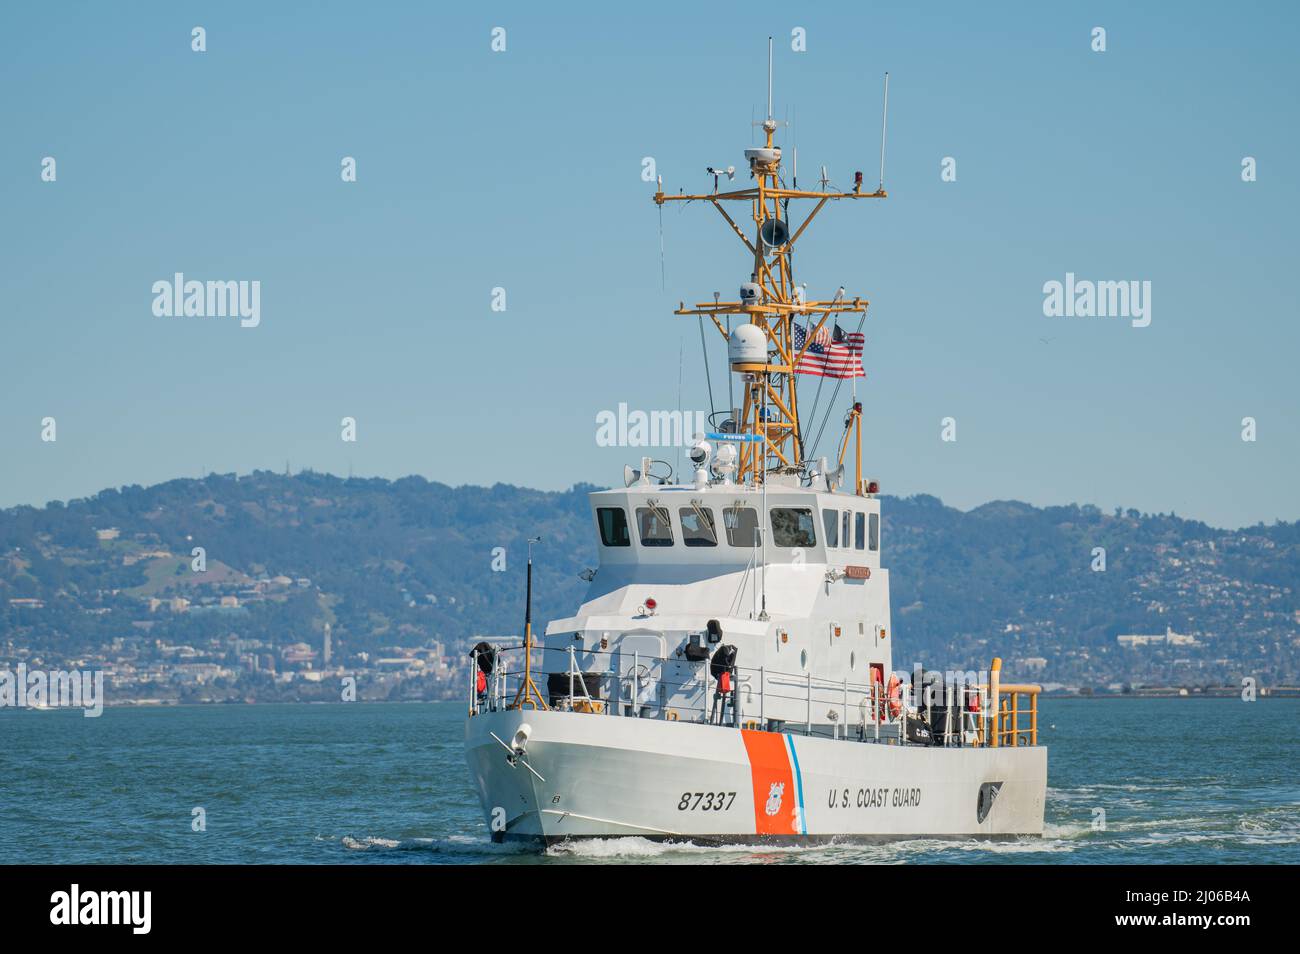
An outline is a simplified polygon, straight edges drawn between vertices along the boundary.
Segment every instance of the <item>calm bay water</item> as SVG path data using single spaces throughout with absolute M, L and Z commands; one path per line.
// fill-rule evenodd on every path
M 462 707 L 459 703 L 213 706 L 108 710 L 91 720 L 74 711 L 0 710 L 0 863 L 572 863 L 592 860 L 642 863 L 773 862 L 1142 863 L 1300 863 L 1300 700 L 1045 699 L 1040 717 L 1050 756 L 1046 837 L 996 844 L 918 840 L 881 846 L 836 845 L 772 850 L 660 845 L 637 839 L 567 845 L 544 854 L 491 844 L 466 772 L 461 745 Z M 191 831 L 194 808 L 206 812 L 206 832 Z M 1094 809 L 1105 810 L 1106 831 L 1093 830 Z

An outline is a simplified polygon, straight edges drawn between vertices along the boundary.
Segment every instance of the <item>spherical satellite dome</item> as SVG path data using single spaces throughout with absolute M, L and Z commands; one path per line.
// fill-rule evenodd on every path
M 751 323 L 745 323 L 732 330 L 728 343 L 728 356 L 731 364 L 766 364 L 768 355 L 768 339 L 764 330 Z

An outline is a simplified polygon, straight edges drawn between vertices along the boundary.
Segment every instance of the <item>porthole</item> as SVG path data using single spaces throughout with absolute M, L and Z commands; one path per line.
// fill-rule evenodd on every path
M 850 657 L 850 668 L 852 669 L 856 668 L 856 658 L 855 653 L 851 652 Z
M 807 669 L 808 655 L 806 649 L 801 651 L 800 660 L 800 664 L 802 669 Z

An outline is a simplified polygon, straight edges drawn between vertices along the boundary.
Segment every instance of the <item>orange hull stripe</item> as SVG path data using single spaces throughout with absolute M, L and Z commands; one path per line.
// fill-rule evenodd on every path
M 742 737 L 750 763 L 756 834 L 778 834 L 787 835 L 800 832 L 797 814 L 798 799 L 784 737 L 781 733 L 743 730 Z

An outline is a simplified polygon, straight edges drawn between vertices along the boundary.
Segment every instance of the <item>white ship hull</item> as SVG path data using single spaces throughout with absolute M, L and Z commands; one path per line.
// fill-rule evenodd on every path
M 733 843 L 825 840 L 883 840 L 919 837 L 1000 838 L 1042 835 L 1047 759 L 1045 747 L 935 747 L 841 740 L 701 724 L 534 710 L 485 711 L 467 720 L 465 753 L 494 840 L 533 840 L 545 844 L 575 838 L 628 836 Z M 525 754 L 510 765 L 510 744 L 522 724 L 530 727 Z

